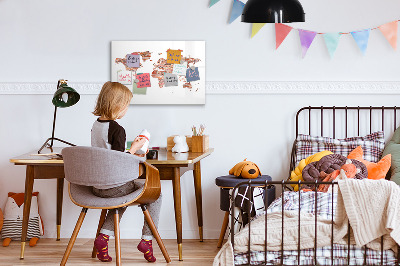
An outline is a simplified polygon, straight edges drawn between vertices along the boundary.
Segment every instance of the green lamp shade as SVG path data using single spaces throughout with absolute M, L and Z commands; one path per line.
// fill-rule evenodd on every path
M 69 107 L 75 104 L 79 101 L 80 97 L 79 93 L 72 88 L 70 87 L 66 84 L 61 84 L 56 92 L 54 93 L 52 101 L 53 105 L 57 107 L 66 108 L 64 107 Z

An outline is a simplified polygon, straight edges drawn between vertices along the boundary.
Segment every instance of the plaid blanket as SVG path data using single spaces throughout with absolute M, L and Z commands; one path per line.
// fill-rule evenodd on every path
M 283 193 L 285 194 L 277 199 L 268 207 L 267 214 L 282 211 L 282 203 L 284 210 L 292 210 L 297 211 L 300 207 L 300 211 L 315 214 L 327 219 L 332 219 L 332 212 L 335 216 L 336 200 L 336 194 L 317 192 L 317 196 L 314 191 L 306 192 L 294 192 L 291 191 Z M 347 265 L 348 253 L 348 245 L 333 244 L 333 255 L 334 259 L 332 264 L 332 247 L 328 246 L 316 249 L 317 265 L 343 265 Z M 358 247 L 354 245 L 350 245 L 350 265 L 376 265 L 381 265 L 381 252 L 362 247 Z M 283 256 L 283 265 L 298 265 L 298 259 L 300 259 L 300 265 L 314 265 L 314 249 L 301 250 L 299 256 L 297 250 L 288 251 L 284 251 Z M 265 264 L 265 254 L 267 258 L 266 265 L 281 265 L 281 251 L 267 251 L 267 253 L 263 252 L 250 252 L 250 265 Z M 394 252 L 391 250 L 385 250 L 382 256 L 384 265 L 395 265 L 396 259 Z M 248 253 L 235 254 L 235 265 L 241 265 L 248 264 Z M 265 215 L 265 212 L 253 218 L 256 219 L 261 215 Z

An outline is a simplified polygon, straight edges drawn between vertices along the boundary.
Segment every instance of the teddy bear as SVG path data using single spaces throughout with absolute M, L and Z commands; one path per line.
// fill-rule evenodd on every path
M 237 163 L 229 172 L 230 175 L 234 175 L 238 177 L 241 176 L 241 177 L 250 179 L 257 178 L 261 173 L 258 166 L 254 163 L 250 161 L 247 161 L 247 157 L 244 161 Z
M 184 136 L 176 135 L 173 140 L 175 144 L 176 145 L 172 148 L 172 152 L 176 152 L 179 153 L 184 152 L 188 152 L 189 150 L 189 148 L 186 141 L 186 137 Z
M 13 240 L 21 240 L 22 226 L 24 202 L 24 193 L 17 193 L 9 192 L 7 201 L 4 210 L 4 215 L 3 226 L 1 230 L 1 234 L 3 241 L 3 246 L 5 247 L 9 246 L 10 242 Z M 30 239 L 29 246 L 35 246 L 41 235 L 43 235 L 43 224 L 41 218 L 39 214 L 38 205 L 38 200 L 37 200 L 39 192 L 33 192 L 32 195 L 31 206 L 28 225 L 27 239 Z

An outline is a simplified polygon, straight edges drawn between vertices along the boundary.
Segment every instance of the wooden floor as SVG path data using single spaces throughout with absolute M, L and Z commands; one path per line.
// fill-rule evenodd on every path
M 183 240 L 183 261 L 178 261 L 178 252 L 176 240 L 163 240 L 172 261 L 170 264 L 166 263 L 156 242 L 154 240 L 153 247 L 157 260 L 155 264 L 150 264 L 143 258 L 143 254 L 136 249 L 136 247 L 140 240 L 121 240 L 122 254 L 122 265 L 170 265 L 170 266 L 177 265 L 212 265 L 213 259 L 219 250 L 216 248 L 217 244 L 217 240 L 204 240 L 204 242 L 199 242 L 199 240 Z M 25 257 L 24 261 L 19 259 L 20 249 L 20 242 L 12 241 L 9 247 L 4 247 L 0 246 L 0 265 L 59 265 L 68 243 L 69 239 L 63 239 L 60 241 L 55 241 L 55 239 L 40 239 L 36 247 L 32 247 L 26 246 Z M 89 239 L 77 239 L 68 261 L 67 265 L 115 265 L 114 258 L 114 244 L 112 238 L 110 242 L 109 253 L 113 258 L 113 263 L 108 263 L 100 262 L 99 260 L 91 258 L 91 253 L 93 245 L 93 240 Z

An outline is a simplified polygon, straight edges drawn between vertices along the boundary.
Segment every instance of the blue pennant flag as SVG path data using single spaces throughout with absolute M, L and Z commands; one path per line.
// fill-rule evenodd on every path
M 209 7 L 211 7 L 215 4 L 221 0 L 210 0 Z
M 328 51 L 331 57 L 332 58 L 337 48 L 341 34 L 339 33 L 325 33 L 323 35 Z
M 245 5 L 244 3 L 238 0 L 233 0 L 233 4 L 231 12 L 231 17 L 230 15 L 229 23 L 231 23 L 235 20 L 240 16 L 241 16 L 243 9 Z
M 369 37 L 370 33 L 370 29 L 365 29 L 367 30 L 357 31 L 351 32 L 352 35 L 357 44 L 361 51 L 363 55 L 365 54 L 368 44 Z

